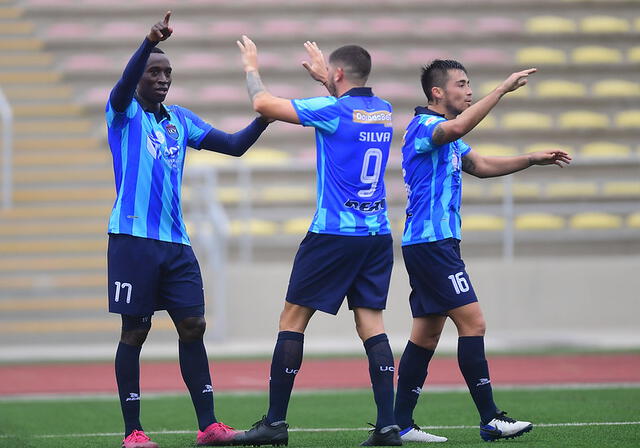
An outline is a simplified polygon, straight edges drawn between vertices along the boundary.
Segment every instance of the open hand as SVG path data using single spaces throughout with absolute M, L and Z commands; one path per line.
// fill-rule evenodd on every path
M 315 80 L 325 84 L 328 80 L 328 69 L 324 58 L 322 52 L 315 42 L 306 41 L 304 46 L 307 51 L 311 62 L 303 61 L 302 64 L 304 68 L 308 71 L 310 76 Z
M 538 71 L 536 68 L 531 68 L 526 70 L 525 70 L 511 74 L 499 87 L 498 85 L 498 90 L 503 94 L 514 91 L 523 86 L 527 84 L 528 80 L 528 76 Z
M 554 164 L 562 168 L 563 167 L 563 163 L 567 165 L 570 163 L 572 159 L 568 153 L 562 150 L 547 150 L 529 154 L 530 165 L 549 165 Z
M 258 70 L 257 53 L 257 48 L 254 42 L 245 35 L 242 36 L 242 41 L 236 41 L 241 53 L 245 72 L 256 71 Z
M 157 23 L 152 27 L 150 32 L 147 38 L 152 42 L 159 42 L 163 41 L 167 39 L 172 35 L 173 29 L 169 25 L 169 20 L 171 15 L 171 11 L 167 11 L 163 20 Z

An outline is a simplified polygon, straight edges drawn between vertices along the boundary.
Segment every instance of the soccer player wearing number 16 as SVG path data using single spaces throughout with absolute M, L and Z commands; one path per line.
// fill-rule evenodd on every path
M 532 429 L 533 424 L 508 418 L 494 403 L 484 345 L 485 321 L 460 254 L 460 232 L 461 170 L 481 178 L 505 175 L 536 165 L 561 165 L 572 160 L 565 151 L 551 150 L 511 157 L 487 157 L 476 153 L 460 139 L 482 120 L 504 95 L 524 85 L 535 69 L 514 73 L 486 97 L 471 105 L 472 93 L 465 68 L 459 62 L 436 60 L 422 70 L 422 86 L 428 100 L 428 107 L 417 107 L 415 116 L 408 126 L 403 145 L 403 172 L 408 195 L 405 226 L 402 243 L 404 260 L 411 284 L 410 305 L 414 317 L 410 339 L 400 361 L 395 413 L 403 441 L 426 442 L 435 441 L 414 424 L 412 415 L 427 374 L 427 367 L 436 347 L 447 317 L 452 319 L 458 330 L 458 363 L 480 415 L 480 436 L 487 441 L 516 437 Z
M 371 59 L 366 49 L 353 45 L 340 47 L 332 53 L 327 67 L 319 47 L 309 41 L 305 45 L 312 62 L 302 63 L 311 76 L 324 84 L 332 96 L 290 100 L 275 97 L 266 91 L 258 72 L 256 45 L 245 36 L 238 44 L 241 49 L 249 93 L 255 110 L 265 117 L 315 128 L 317 151 L 317 209 L 307 235 L 302 242 L 295 258 L 271 366 L 269 409 L 267 415 L 250 430 L 236 437 L 235 443 L 247 445 L 287 444 L 288 439 L 286 413 L 295 376 L 301 367 L 304 331 L 315 310 L 336 314 L 346 296 L 355 316 L 356 329 L 363 342 L 369 361 L 369 368 L 378 414 L 375 427 L 363 446 L 393 446 L 402 445 L 393 416 L 393 358 L 383 324 L 382 311 L 385 307 L 393 261 L 392 243 L 385 199 L 384 174 L 392 138 L 391 104 L 373 95 L 371 89 L 365 86 L 371 67 Z

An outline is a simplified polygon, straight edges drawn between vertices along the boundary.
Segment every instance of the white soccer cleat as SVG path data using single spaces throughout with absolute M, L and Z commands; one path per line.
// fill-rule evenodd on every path
M 533 424 L 530 422 L 516 420 L 506 416 L 506 412 L 500 412 L 497 416 L 485 425 L 481 424 L 480 427 L 480 435 L 483 440 L 488 441 L 493 441 L 501 439 L 508 439 L 518 437 L 529 431 L 533 428 Z
M 446 442 L 448 439 L 445 437 L 434 435 L 420 429 L 420 427 L 414 423 L 410 429 L 405 432 L 401 432 L 401 439 L 403 443 L 408 442 L 430 443 L 433 442 Z

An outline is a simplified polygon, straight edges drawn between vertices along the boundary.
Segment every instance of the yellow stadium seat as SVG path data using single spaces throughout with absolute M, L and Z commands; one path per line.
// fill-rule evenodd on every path
M 266 187 L 260 192 L 259 196 L 262 200 L 270 202 L 292 202 L 309 201 L 315 198 L 315 192 L 308 187 L 304 186 L 269 186 L 271 187 Z
M 597 16 L 591 16 L 583 18 L 580 23 L 580 28 L 582 32 L 589 33 L 617 33 L 628 32 L 632 29 L 626 18 L 599 15 Z
M 479 214 L 477 215 L 465 215 L 462 220 L 462 227 L 463 231 L 493 231 L 502 230 L 504 227 L 504 219 L 500 216 Z
M 584 145 L 581 149 L 580 154 L 584 157 L 629 157 L 631 154 L 631 148 L 627 145 L 610 142 L 602 141 L 600 142 L 594 142 Z
M 565 54 L 562 50 L 546 47 L 526 47 L 517 51 L 516 56 L 516 60 L 518 64 L 526 65 L 553 64 L 557 65 L 561 64 L 565 64 L 567 59 Z
M 579 47 L 573 50 L 572 55 L 572 61 L 579 64 L 599 64 L 620 63 L 623 59 L 622 54 L 619 49 L 597 46 L 582 46 L 584 47 Z
M 270 148 L 258 147 L 259 148 L 254 148 L 246 153 L 242 158 L 243 161 L 251 165 L 281 165 L 289 163 L 290 157 L 288 153 L 284 151 Z
M 534 144 L 533 144 L 526 147 L 524 152 L 527 153 L 542 151 L 555 149 L 558 150 L 563 150 L 569 153 L 575 150 L 571 146 L 554 142 L 539 142 Z
M 585 213 L 578 213 L 570 218 L 570 227 L 576 229 L 615 229 L 621 227 L 622 223 L 622 218 L 619 216 L 607 213 L 593 212 L 589 212 Z
M 235 220 L 231 222 L 230 231 L 233 236 L 247 235 L 248 234 L 256 236 L 270 236 L 277 233 L 278 227 L 276 223 L 270 221 L 255 219 L 253 219 L 248 222 L 244 220 Z
M 640 31 L 640 17 L 637 17 L 634 22 L 634 27 L 636 31 Z
M 631 48 L 628 52 L 628 61 L 631 62 L 636 62 L 634 63 L 640 62 L 640 47 L 633 47 L 635 48 Z
M 502 125 L 507 129 L 549 129 L 552 125 L 552 121 L 551 117 L 545 114 L 530 112 L 513 112 L 504 116 L 502 120 Z
M 502 81 L 500 80 L 493 81 L 489 81 L 482 84 L 480 88 L 480 92 L 481 96 L 485 96 L 494 90 Z M 506 98 L 515 97 L 529 97 L 531 89 L 528 85 L 526 85 L 514 91 L 509 93 Z
M 562 128 L 605 128 L 609 126 L 609 118 L 607 115 L 595 112 L 585 110 L 583 111 L 572 111 L 564 113 L 559 117 L 559 126 Z
M 497 126 L 497 121 L 495 117 L 491 115 L 484 117 L 484 119 L 473 129 L 495 129 Z
M 477 151 L 481 154 L 487 156 L 510 156 L 517 155 L 518 151 L 516 147 L 508 145 L 496 144 L 477 144 L 472 147 L 473 150 Z
M 606 182 L 603 186 L 603 194 L 607 196 L 617 196 L 636 197 L 640 197 L 640 181 L 612 181 Z
M 597 82 L 592 86 L 592 91 L 595 96 L 602 97 L 635 97 L 640 96 L 640 84 L 632 81 L 624 80 L 609 79 Z
M 233 163 L 234 159 L 226 155 L 214 153 L 210 151 L 189 151 L 186 159 L 186 163 L 190 166 L 224 166 L 229 165 Z
M 519 198 L 535 198 L 540 197 L 541 193 L 541 188 L 540 184 L 536 183 L 531 183 L 517 182 L 512 185 L 512 193 L 514 197 Z M 490 186 L 489 191 L 490 196 L 495 197 L 502 197 L 504 194 L 504 183 L 495 183 Z
M 553 34 L 560 33 L 571 33 L 576 31 L 577 27 L 573 20 L 562 17 L 554 16 L 536 16 L 527 20 L 526 25 L 526 30 L 531 33 L 549 33 Z
M 618 128 L 640 128 L 640 110 L 629 110 L 627 111 L 619 112 L 616 116 L 615 123 Z
M 292 234 L 301 235 L 305 234 L 308 230 L 311 223 L 309 217 L 303 218 L 296 218 L 288 220 L 284 223 L 283 228 L 283 232 L 286 234 Z
M 590 197 L 598 195 L 598 184 L 594 182 L 555 182 L 547 185 L 546 190 L 546 195 L 551 198 L 574 197 Z
M 528 214 L 523 214 L 516 217 L 515 226 L 517 230 L 548 230 L 564 228 L 565 224 L 564 218 L 560 216 L 546 213 L 530 213 Z
M 582 83 L 563 80 L 551 80 L 547 81 L 543 81 L 537 84 L 537 95 L 541 97 L 584 97 L 586 94 L 586 88 Z
M 627 217 L 627 227 L 634 228 L 639 228 L 640 230 L 640 212 L 637 212 L 632 214 Z

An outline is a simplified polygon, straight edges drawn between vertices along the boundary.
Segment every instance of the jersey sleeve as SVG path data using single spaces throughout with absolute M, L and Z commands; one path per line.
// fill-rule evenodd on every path
M 187 136 L 187 145 L 196 149 L 200 149 L 202 141 L 205 137 L 213 128 L 213 126 L 206 122 L 193 112 L 187 108 L 179 107 L 185 119 Z
M 303 99 L 297 99 L 291 100 L 300 122 L 303 126 L 314 127 L 320 131 L 332 134 L 337 130 L 340 118 L 339 119 L 338 99 L 332 96 L 318 97 Z
M 426 116 L 425 120 L 420 122 L 416 131 L 415 144 L 415 148 L 416 152 L 421 153 L 429 152 L 439 147 L 438 145 L 433 145 L 432 138 L 434 130 L 439 123 L 446 121 L 443 117 L 435 116 Z
M 457 142 L 460 153 L 460 157 L 463 157 L 467 155 L 471 150 L 472 149 L 467 143 L 460 139 Z
M 105 116 L 107 124 L 109 128 L 113 127 L 115 123 L 115 125 L 123 125 L 129 119 L 133 118 L 136 114 L 139 106 L 137 101 L 133 100 L 129 104 L 123 112 L 119 112 L 114 109 L 110 101 L 108 101 L 105 110 Z

